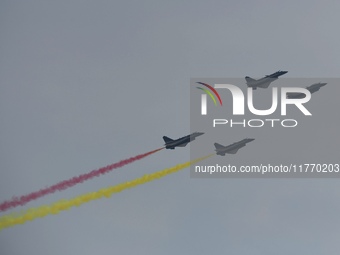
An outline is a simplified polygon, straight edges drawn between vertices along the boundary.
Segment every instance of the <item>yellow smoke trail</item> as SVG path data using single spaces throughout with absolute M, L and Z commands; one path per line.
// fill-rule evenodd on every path
M 50 214 L 57 214 L 63 210 L 67 210 L 75 206 L 79 206 L 90 201 L 99 199 L 105 196 L 105 197 L 109 198 L 113 193 L 117 193 L 130 188 L 164 177 L 169 174 L 174 173 L 190 166 L 190 165 L 203 160 L 210 157 L 215 154 L 211 154 L 182 164 L 176 165 L 176 166 L 159 171 L 151 174 L 147 174 L 139 178 L 123 183 L 113 186 L 101 189 L 95 192 L 91 192 L 83 195 L 78 196 L 68 200 L 60 200 L 56 202 L 51 204 L 29 209 L 18 213 L 14 213 L 10 214 L 0 217 L 0 230 L 9 227 L 27 222 L 35 219 L 44 217 Z

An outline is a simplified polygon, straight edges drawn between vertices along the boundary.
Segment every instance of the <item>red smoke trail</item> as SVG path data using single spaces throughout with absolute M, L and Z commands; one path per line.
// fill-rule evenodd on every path
M 164 148 L 160 148 L 155 150 L 142 154 L 135 156 L 101 168 L 92 171 L 88 173 L 77 176 L 67 180 L 62 181 L 56 184 L 51 186 L 29 194 L 18 197 L 14 197 L 10 200 L 5 201 L 0 204 L 0 211 L 4 211 L 17 206 L 22 206 L 31 201 L 52 193 L 66 189 L 81 183 L 85 181 L 109 172 L 114 169 L 122 167 L 133 162 L 144 158 Z

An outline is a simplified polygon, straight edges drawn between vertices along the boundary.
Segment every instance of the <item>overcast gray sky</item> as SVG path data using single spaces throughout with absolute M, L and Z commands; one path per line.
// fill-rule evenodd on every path
M 191 77 L 260 77 L 280 69 L 290 71 L 285 77 L 339 77 L 340 56 L 338 31 L 340 3 L 333 1 L 91 1 L 2 1 L 0 6 L 0 201 L 27 193 L 128 157 L 160 147 L 163 143 L 162 136 L 179 137 L 189 133 L 189 86 Z M 242 254 L 338 254 L 340 233 L 339 210 L 339 179 L 191 179 L 188 169 L 162 179 L 67 211 L 0 231 L 0 253 L 5 254 L 133 254 L 209 254 L 213 253 Z M 166 149 L 145 159 L 65 191 L 56 193 L 30 203 L 20 209 L 51 203 L 62 198 L 69 198 L 138 177 L 189 160 L 189 146 L 171 151 Z M 318 95 L 321 101 L 326 101 L 339 90 L 329 86 L 321 89 Z M 318 138 L 331 134 L 334 129 L 331 121 L 318 134 Z M 315 155 L 324 153 L 323 148 L 309 148 Z M 334 110 L 340 106 L 336 101 L 331 103 Z M 199 137 L 191 146 L 200 146 Z

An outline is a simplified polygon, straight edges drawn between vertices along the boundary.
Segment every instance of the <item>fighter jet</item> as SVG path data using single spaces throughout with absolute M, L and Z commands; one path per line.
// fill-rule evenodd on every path
M 253 91 L 257 89 L 257 87 L 262 88 L 269 88 L 267 87 L 271 84 L 270 83 L 278 79 L 278 77 L 287 73 L 289 71 L 278 71 L 274 73 L 266 76 L 257 80 L 252 78 L 248 76 L 245 77 L 246 81 L 248 87 L 252 87 Z
M 166 136 L 163 136 L 163 140 L 165 141 L 165 148 L 168 149 L 175 149 L 175 147 L 185 147 L 189 142 L 193 141 L 197 137 L 204 134 L 204 133 L 199 132 L 195 132 L 191 134 L 180 138 L 175 140 L 172 139 Z
M 323 83 L 319 82 L 321 83 L 316 83 L 306 87 L 306 89 L 310 91 L 311 94 L 317 91 L 319 91 L 319 89 L 327 84 L 328 83 Z M 287 93 L 287 98 L 293 99 L 296 98 L 304 98 L 305 96 L 305 94 L 303 93 L 297 93 L 291 92 L 293 93 Z
M 215 150 L 217 155 L 225 156 L 226 153 L 231 154 L 236 154 L 239 149 L 245 146 L 246 146 L 246 144 L 256 139 L 247 138 L 237 142 L 236 142 L 230 145 L 226 146 L 221 145 L 217 143 L 214 143 L 216 149 Z

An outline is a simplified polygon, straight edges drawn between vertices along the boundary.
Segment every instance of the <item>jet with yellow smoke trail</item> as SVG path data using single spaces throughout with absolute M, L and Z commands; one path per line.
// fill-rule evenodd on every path
M 215 150 L 217 155 L 225 156 L 226 153 L 231 154 L 236 154 L 239 149 L 245 146 L 246 146 L 246 144 L 255 140 L 256 139 L 248 138 L 247 138 L 240 141 L 234 143 L 227 146 L 223 146 L 223 145 L 216 143 L 214 144 L 216 149 Z

